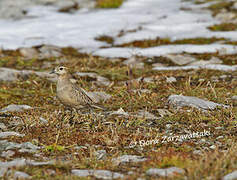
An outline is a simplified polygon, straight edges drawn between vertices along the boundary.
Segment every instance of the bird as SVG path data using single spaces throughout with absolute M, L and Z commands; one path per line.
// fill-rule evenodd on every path
M 55 74 L 58 76 L 57 81 L 56 91 L 56 95 L 60 102 L 67 107 L 78 110 L 86 108 L 90 109 L 95 108 L 104 110 L 105 109 L 99 106 L 98 107 L 96 100 L 92 97 L 90 97 L 84 89 L 71 81 L 73 78 L 72 74 L 69 72 L 69 68 L 62 66 L 58 66 L 53 69 L 50 73 L 51 74 Z

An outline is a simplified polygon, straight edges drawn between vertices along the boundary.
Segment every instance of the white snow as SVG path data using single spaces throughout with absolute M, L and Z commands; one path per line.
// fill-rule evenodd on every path
M 219 22 L 213 19 L 210 12 L 197 10 L 193 7 L 197 7 L 181 0 L 127 0 L 120 8 L 116 9 L 80 10 L 73 14 L 64 13 L 60 13 L 53 7 L 37 6 L 29 9 L 29 18 L 17 21 L 5 20 L 0 20 L 0 47 L 7 49 L 16 49 L 20 47 L 29 47 L 42 44 L 50 44 L 64 47 L 71 46 L 77 48 L 81 51 L 95 54 L 96 55 L 111 57 L 129 57 L 134 49 L 127 48 L 113 48 L 103 49 L 102 46 L 109 46 L 104 42 L 96 41 L 95 38 L 101 35 L 108 35 L 114 37 L 116 45 L 136 40 L 151 39 L 158 37 L 165 38 L 169 38 L 172 40 L 187 38 L 204 37 L 222 37 L 229 38 L 233 40 L 237 40 L 237 31 L 225 32 L 211 32 L 205 27 Z M 140 53 L 147 56 L 155 56 L 175 52 L 213 52 L 220 48 L 227 48 L 227 52 L 235 52 L 234 46 L 223 45 L 219 44 L 214 44 L 210 45 L 172 45 L 143 49 L 135 49 Z M 128 32 L 123 36 L 117 37 L 121 30 L 127 31 L 136 29 L 138 31 Z M 190 7 L 194 9 L 190 11 L 179 10 L 182 7 Z
M 112 57 L 110 58 L 121 57 L 127 58 L 129 57 L 133 54 L 135 53 L 139 55 L 148 57 L 159 56 L 166 54 L 173 53 L 180 53 L 184 52 L 191 53 L 198 53 L 207 52 L 213 53 L 219 51 L 224 50 L 226 54 L 232 54 L 237 53 L 237 46 L 219 44 L 201 45 L 193 45 L 187 44 L 189 45 L 167 45 L 154 47 L 148 48 L 114 48 L 98 49 L 100 50 L 94 52 L 93 54 L 99 56 Z

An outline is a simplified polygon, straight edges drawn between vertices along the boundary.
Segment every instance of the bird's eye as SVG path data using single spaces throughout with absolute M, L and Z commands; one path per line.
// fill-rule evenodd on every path
M 63 67 L 60 67 L 59 70 L 63 70 Z

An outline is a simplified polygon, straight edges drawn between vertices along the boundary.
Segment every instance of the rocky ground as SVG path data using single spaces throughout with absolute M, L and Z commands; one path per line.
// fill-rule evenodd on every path
M 34 47 L 0 51 L 0 174 L 1 178 L 30 179 L 154 179 L 219 179 L 228 180 L 237 179 L 237 148 L 236 144 L 237 124 L 237 89 L 237 52 L 228 53 L 225 48 L 211 53 L 169 53 L 159 56 L 146 56 L 136 53 L 127 58 L 97 56 L 87 53 L 83 53 L 72 47 L 63 48 L 51 45 L 40 45 Z M 106 110 L 96 110 L 92 113 L 87 112 L 71 114 L 55 97 L 55 87 L 56 77 L 48 73 L 56 66 L 62 64 L 70 68 L 74 77 L 74 81 L 100 100 Z M 174 42 L 158 39 L 144 40 L 132 42 L 123 46 L 146 48 L 159 46 L 163 44 L 195 44 L 204 45 L 208 43 L 212 44 L 223 40 L 217 39 L 186 39 Z M 236 3 L 226 0 L 224 5 L 217 1 L 211 1 L 210 8 L 214 18 L 220 17 L 220 12 L 227 15 L 232 13 L 229 23 L 235 24 L 236 10 Z M 105 41 L 112 40 L 107 36 L 103 36 L 100 40 Z M 196 4 L 206 4 L 206 1 L 195 1 Z M 228 41 L 229 44 L 235 45 L 236 41 Z M 213 26 L 209 29 L 220 30 Z M 229 30 L 226 24 L 224 31 Z

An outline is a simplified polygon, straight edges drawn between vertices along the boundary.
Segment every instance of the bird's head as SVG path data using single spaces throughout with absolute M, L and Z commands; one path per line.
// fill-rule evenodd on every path
M 63 75 L 68 73 L 68 68 L 63 66 L 57 66 L 59 67 L 55 67 L 50 73 L 51 74 Z

